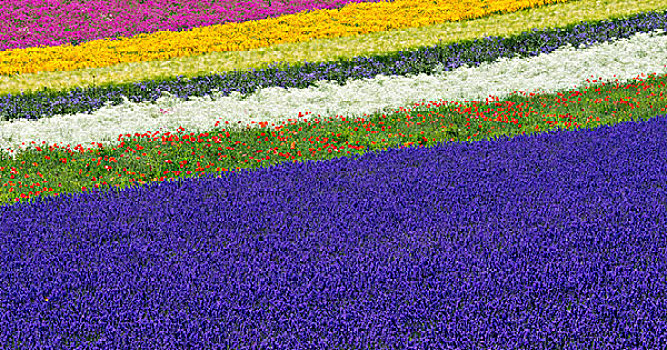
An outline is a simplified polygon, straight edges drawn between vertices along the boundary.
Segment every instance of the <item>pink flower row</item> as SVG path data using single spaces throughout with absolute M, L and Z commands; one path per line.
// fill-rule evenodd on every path
M 88 41 L 106 38 L 129 37 L 141 33 L 151 33 L 159 31 L 179 31 L 229 22 L 239 22 L 269 18 L 311 10 L 340 8 L 349 3 L 389 1 L 385 0 L 226 0 L 219 1 L 209 0 L 95 0 L 91 1 L 81 0 L 0 0 L 3 9 L 0 13 L 0 51 L 22 48 L 45 46 L 56 46 L 70 43 L 74 45 Z

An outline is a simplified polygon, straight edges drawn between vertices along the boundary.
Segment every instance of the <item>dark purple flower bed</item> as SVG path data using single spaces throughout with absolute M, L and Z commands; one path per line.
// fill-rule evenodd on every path
M 107 193 L 78 194 L 0 208 L 0 348 L 38 348 L 157 349 L 165 348 L 366 349 L 405 348 L 416 349 L 656 349 L 667 343 L 667 235 L 667 191 L 667 115 L 648 121 L 573 132 L 558 132 L 499 141 L 442 145 L 426 149 L 394 149 L 348 159 L 290 164 L 199 179 L 190 179 Z

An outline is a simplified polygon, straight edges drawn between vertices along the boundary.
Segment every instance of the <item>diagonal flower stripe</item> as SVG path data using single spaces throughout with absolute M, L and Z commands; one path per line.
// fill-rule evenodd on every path
M 665 191 L 667 163 L 658 151 L 667 147 L 665 114 L 648 122 L 623 124 L 586 131 L 562 131 L 530 137 L 369 153 L 355 159 L 299 163 L 198 179 L 157 184 L 118 192 L 81 194 L 4 209 L 0 225 L 3 247 L 1 280 L 9 283 L 9 293 L 2 294 L 3 305 L 14 312 L 0 330 L 0 336 L 16 344 L 28 341 L 39 347 L 62 347 L 75 344 L 100 347 L 169 348 L 169 341 L 240 348 L 263 342 L 268 347 L 298 348 L 317 338 L 317 348 L 376 346 L 430 348 L 451 343 L 463 348 L 520 346 L 541 349 L 601 344 L 599 348 L 657 347 L 664 332 L 665 302 L 664 260 Z
M 407 51 L 436 44 L 449 44 L 491 36 L 515 36 L 523 32 L 545 27 L 562 27 L 603 20 L 637 15 L 647 11 L 664 11 L 667 7 L 667 0 L 580 0 L 536 8 L 531 10 L 502 14 L 476 19 L 408 29 L 401 31 L 380 32 L 350 37 L 294 43 L 241 52 L 220 52 L 165 61 L 137 62 L 129 64 L 120 64 L 104 68 L 84 69 L 62 72 L 44 72 L 11 76 L 0 76 L 0 90 L 4 93 L 23 93 L 47 89 L 62 91 L 78 88 L 143 81 L 176 77 L 198 77 L 217 72 L 244 71 L 264 68 L 276 62 L 283 62 L 298 66 L 304 62 L 318 62 L 357 57 L 384 56 L 388 52 Z M 642 20 L 634 23 L 622 23 L 630 26 L 627 30 L 631 32 L 642 25 Z M 602 14 L 592 10 L 600 6 L 606 7 L 606 12 Z M 625 28 L 612 28 L 611 37 L 617 31 L 623 34 Z
M 9 155 L 10 150 L 23 151 L 34 143 L 60 146 L 101 143 L 109 147 L 121 143 L 119 135 L 149 132 L 173 132 L 181 127 L 194 132 L 206 132 L 225 122 L 243 128 L 261 122 L 277 124 L 290 120 L 302 120 L 318 116 L 325 118 L 341 115 L 353 119 L 376 113 L 387 113 L 401 107 L 423 102 L 444 100 L 449 101 L 483 100 L 492 95 L 503 98 L 515 91 L 534 92 L 552 92 L 583 86 L 589 78 L 605 81 L 617 79 L 623 81 L 630 80 L 644 73 L 666 73 L 667 52 L 661 49 L 667 45 L 667 38 L 661 29 L 650 33 L 639 33 L 627 39 L 622 39 L 575 49 L 568 45 L 549 53 L 530 58 L 501 59 L 491 63 L 482 63 L 476 67 L 463 67 L 430 75 L 422 74 L 414 76 L 389 76 L 379 75 L 371 79 L 348 80 L 344 85 L 324 80 L 304 89 L 265 88 L 244 97 L 237 93 L 226 96 L 217 93 L 201 98 L 191 98 L 187 101 L 165 95 L 153 103 L 136 103 L 127 101 L 116 106 L 107 106 L 90 113 L 56 115 L 38 120 L 17 120 L 0 124 L 0 147 Z M 503 42 L 496 39 L 491 39 L 486 42 Z M 566 60 L 570 63 L 565 66 L 561 64 Z
M 0 141 L 10 143 L 34 135 L 70 134 L 64 141 L 74 143 L 74 135 L 107 136 L 109 141 L 67 150 L 40 142 L 0 164 L 0 345 L 10 348 L 170 349 L 174 348 L 283 349 L 509 349 L 658 349 L 664 344 L 667 284 L 661 274 L 667 267 L 666 214 L 667 83 L 663 11 L 652 12 L 557 30 L 531 30 L 516 38 L 479 36 L 478 40 L 456 42 L 450 56 L 437 56 L 434 49 L 411 49 L 383 61 L 363 57 L 348 61 L 335 80 L 317 72 L 333 62 L 312 62 L 281 73 L 285 86 L 245 73 L 235 87 L 219 81 L 217 93 L 200 80 L 202 96 L 185 101 L 183 96 L 138 99 L 81 113 L 78 98 L 90 96 L 95 104 L 112 101 L 111 90 L 88 90 L 89 96 L 70 93 L 69 110 L 61 115 L 35 107 L 37 119 L 2 120 L 2 132 L 21 125 L 21 132 L 0 135 Z M 618 0 L 584 16 L 612 15 L 622 0 Z M 126 135 L 113 136 L 134 122 Z M 381 71 L 394 65 L 401 74 Z M 151 96 L 155 86 L 138 89 Z M 159 126 L 172 130 L 156 136 Z
M 184 32 L 161 31 L 150 34 L 139 34 L 130 38 L 119 38 L 115 40 L 94 40 L 75 46 L 68 44 L 56 47 L 31 48 L 0 51 L 0 75 L 9 75 L 55 71 L 67 71 L 85 68 L 105 67 L 121 63 L 170 59 L 223 51 L 244 51 L 286 43 L 300 42 L 323 38 L 341 37 L 420 26 L 485 16 L 498 12 L 511 12 L 566 0 L 472 0 L 458 1 L 396 0 L 392 2 L 379 2 L 375 4 L 349 4 L 338 10 L 324 10 L 286 15 L 280 17 L 239 23 L 233 22 L 206 27 L 200 27 Z
M 131 37 L 140 33 L 153 33 L 159 31 L 182 31 L 204 26 L 208 26 L 230 22 L 242 22 L 276 17 L 310 10 L 337 9 L 349 3 L 366 2 L 374 2 L 378 0 L 356 0 L 310 1 L 296 0 L 276 2 L 267 2 L 227 1 L 210 4 L 196 1 L 178 2 L 160 0 L 152 2 L 133 2 L 124 6 L 119 3 L 100 2 L 95 6 L 81 2 L 58 3 L 40 3 L 24 6 L 15 2 L 6 4 L 10 7 L 0 14 L 0 51 L 6 50 L 41 46 L 49 47 L 63 45 L 67 43 L 74 45 L 93 40 L 121 37 Z M 33 16 L 36 11 L 42 16 Z M 15 21 L 18 16 L 21 20 Z

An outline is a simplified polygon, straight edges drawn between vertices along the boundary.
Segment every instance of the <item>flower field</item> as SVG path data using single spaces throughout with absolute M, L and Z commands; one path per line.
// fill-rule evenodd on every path
M 658 349 L 667 343 L 667 235 L 667 34 L 667 0 L 569 0 L 219 1 L 10 1 L 0 33 L 0 349 Z

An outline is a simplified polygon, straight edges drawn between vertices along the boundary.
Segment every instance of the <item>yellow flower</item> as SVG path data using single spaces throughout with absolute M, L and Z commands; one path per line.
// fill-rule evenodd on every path
M 0 52 L 0 75 L 54 71 L 71 71 L 76 69 L 105 67 L 123 63 L 160 60 L 191 56 L 223 51 L 244 51 L 286 43 L 304 42 L 315 39 L 344 37 L 376 32 L 424 26 L 453 21 L 477 18 L 497 12 L 511 12 L 552 3 L 560 3 L 568 0 L 397 0 L 392 2 L 350 4 L 340 9 L 305 12 L 268 19 L 203 27 L 181 32 L 162 31 L 150 34 L 143 33 L 130 38 L 122 38 L 112 41 L 106 39 L 90 41 L 76 46 L 69 44 L 53 47 L 17 49 Z

